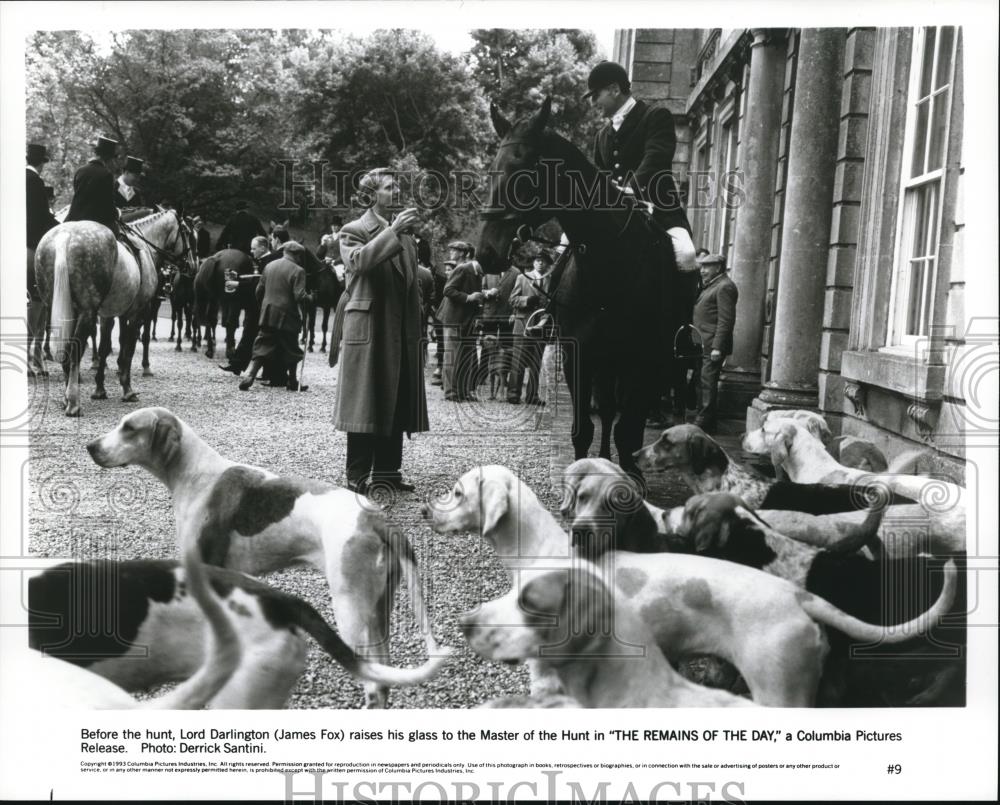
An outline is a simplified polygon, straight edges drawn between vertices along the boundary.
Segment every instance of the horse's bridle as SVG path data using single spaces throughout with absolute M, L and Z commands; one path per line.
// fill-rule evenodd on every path
M 185 225 L 183 220 L 177 212 L 173 211 L 178 226 L 174 237 L 169 245 L 170 251 L 153 243 L 149 240 L 130 223 L 121 222 L 121 226 L 131 235 L 135 236 L 152 250 L 161 256 L 163 260 L 183 272 L 197 263 L 194 257 L 194 251 L 188 239 L 184 230 Z M 184 237 L 184 256 L 178 258 L 172 250 L 176 246 L 178 239 Z M 171 212 L 166 210 L 162 212 Z

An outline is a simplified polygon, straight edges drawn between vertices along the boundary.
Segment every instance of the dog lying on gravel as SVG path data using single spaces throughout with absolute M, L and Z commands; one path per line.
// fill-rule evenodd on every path
M 67 660 L 131 692 L 147 690 L 161 684 L 189 679 L 205 662 L 205 646 L 193 637 L 209 627 L 205 614 L 189 591 L 186 574 L 180 563 L 172 560 L 97 561 L 60 563 L 29 579 L 29 645 L 49 655 Z M 308 651 L 307 634 L 314 638 L 328 655 L 359 679 L 386 686 L 410 686 L 432 678 L 446 658 L 435 658 L 420 669 L 408 670 L 387 667 L 358 657 L 309 603 L 241 573 L 216 567 L 205 567 L 208 580 L 230 614 L 243 649 L 241 662 L 208 706 L 214 709 L 278 709 L 284 706 L 304 670 Z
M 408 588 L 415 619 L 423 633 L 430 658 L 424 670 L 437 669 L 436 656 L 449 653 L 436 644 L 426 611 L 416 557 L 405 535 L 389 528 L 383 515 L 364 498 L 328 483 L 279 475 L 257 467 L 234 462 L 222 457 L 177 416 L 163 408 L 144 408 L 126 415 L 114 429 L 86 446 L 95 462 L 105 468 L 140 465 L 164 483 L 171 492 L 179 546 L 197 545 L 205 563 L 258 576 L 298 564 L 307 564 L 324 573 L 329 583 L 337 625 L 347 645 L 367 658 L 388 664 L 391 609 L 401 572 Z M 365 683 L 366 705 L 384 708 L 388 699 L 385 686 L 370 681 Z
M 696 426 L 687 424 L 672 427 L 664 431 L 659 439 L 633 454 L 641 471 L 658 471 L 672 470 L 680 474 L 693 493 L 725 491 L 736 493 L 753 509 L 785 509 L 820 515 L 866 508 L 874 501 L 884 504 L 915 503 L 912 499 L 895 492 L 889 493 L 877 484 L 864 484 L 859 481 L 834 483 L 776 481 L 733 461 L 718 443 Z
M 197 546 L 191 544 L 184 554 L 187 608 L 198 615 L 185 631 L 184 639 L 199 659 L 191 664 L 186 680 L 170 693 L 147 702 L 138 702 L 113 681 L 58 658 L 60 646 L 37 641 L 30 631 L 30 647 L 21 645 L 4 655 L 4 709 L 42 708 L 123 709 L 200 709 L 209 705 L 232 681 L 243 660 L 241 644 L 233 622 L 215 593 L 209 589 L 208 575 L 198 556 Z M 86 611 L 86 606 L 72 612 L 63 613 L 65 618 L 80 618 Z M 88 604 L 93 604 L 95 590 L 91 589 Z M 59 626 L 66 628 L 66 619 Z
M 924 616 L 891 629 L 862 622 L 784 580 L 735 563 L 684 554 L 640 554 L 618 551 L 606 554 L 601 570 L 604 579 L 614 578 L 618 591 L 652 631 L 654 642 L 671 662 L 692 654 L 713 654 L 734 664 L 746 681 L 756 704 L 774 706 L 814 706 L 828 643 L 822 626 L 832 626 L 858 641 L 896 643 L 935 624 L 955 599 L 955 563 L 948 564 L 941 596 Z M 475 467 L 460 478 L 448 495 L 422 508 L 436 534 L 478 533 L 489 542 L 509 572 L 516 596 L 535 578 L 552 570 L 567 570 L 585 561 L 571 551 L 569 538 L 529 488 L 504 466 Z
M 769 455 L 776 467 L 780 466 L 792 481 L 805 484 L 822 483 L 878 485 L 893 493 L 906 496 L 919 503 L 934 519 L 933 551 L 942 555 L 964 554 L 966 546 L 966 489 L 937 478 L 891 473 L 875 475 L 858 469 L 843 466 L 829 455 L 821 442 L 800 421 L 783 418 L 766 418 L 761 428 L 746 433 L 741 444 L 745 451 L 760 455 Z

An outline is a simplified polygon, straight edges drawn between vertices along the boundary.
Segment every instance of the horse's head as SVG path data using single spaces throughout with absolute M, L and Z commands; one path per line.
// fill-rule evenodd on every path
M 491 119 L 501 142 L 489 173 L 489 196 L 486 208 L 480 212 L 484 223 L 480 233 L 477 258 L 486 273 L 501 273 L 509 266 L 511 249 L 519 226 L 525 225 L 534 226 L 552 217 L 551 204 L 553 197 L 550 186 L 550 172 L 543 169 L 542 161 L 546 150 L 546 138 L 545 129 L 551 113 L 551 99 L 547 98 L 536 113 L 513 124 L 504 118 L 496 104 L 491 104 Z
M 173 247 L 172 261 L 183 274 L 193 276 L 197 269 L 198 263 L 196 247 L 197 238 L 193 226 L 188 219 L 176 210 L 172 210 L 177 225 L 178 235 Z

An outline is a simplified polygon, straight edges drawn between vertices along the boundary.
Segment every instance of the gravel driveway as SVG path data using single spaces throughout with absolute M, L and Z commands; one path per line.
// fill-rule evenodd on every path
M 322 352 L 308 353 L 304 373 L 309 392 L 293 393 L 256 384 L 249 392 L 239 392 L 236 379 L 203 355 L 186 349 L 178 354 L 165 339 L 171 324 L 163 317 L 158 323 L 160 340 L 151 344 L 152 377 L 143 377 L 137 356 L 133 376 L 140 403 L 120 403 L 115 369 L 108 376 L 109 401 L 90 401 L 94 373 L 85 368 L 82 379 L 83 416 L 74 420 L 61 415 L 62 371 L 50 362 L 51 377 L 28 388 L 35 417 L 30 464 L 30 551 L 46 557 L 163 558 L 177 556 L 173 516 L 166 488 L 141 468 L 98 469 L 84 449 L 86 443 L 113 427 L 121 416 L 143 405 L 162 405 L 178 415 L 227 458 L 285 472 L 343 484 L 346 436 L 331 427 L 337 376 Z M 389 706 L 411 708 L 462 708 L 476 706 L 498 695 L 526 693 L 526 671 L 483 660 L 469 650 L 456 625 L 456 615 L 507 591 L 506 577 L 490 549 L 474 536 L 439 537 L 420 518 L 420 504 L 430 495 L 451 487 L 456 478 L 475 464 L 504 463 L 530 484 L 545 506 L 556 512 L 559 498 L 551 479 L 564 459 L 569 433 L 553 437 L 553 421 L 565 432 L 567 425 L 554 404 L 545 409 L 494 402 L 461 405 L 444 402 L 440 387 L 427 385 L 431 431 L 404 444 L 404 472 L 418 487 L 418 494 L 400 495 L 388 508 L 390 521 L 404 528 L 419 558 L 438 640 L 458 648 L 458 656 L 430 684 L 392 691 Z M 362 706 L 361 687 L 313 644 L 307 669 L 288 704 L 290 708 L 351 708 Z M 404 594 L 397 595 L 392 637 L 392 663 L 403 666 L 417 665 L 426 658 Z M 269 576 L 270 584 L 305 598 L 333 621 L 325 578 L 311 568 L 295 568 Z

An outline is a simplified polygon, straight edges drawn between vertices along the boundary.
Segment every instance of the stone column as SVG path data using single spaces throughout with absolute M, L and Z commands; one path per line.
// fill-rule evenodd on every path
M 734 350 L 727 360 L 720 390 L 727 410 L 742 410 L 761 389 L 760 369 L 764 308 L 772 235 L 772 222 L 786 59 L 785 29 L 751 29 L 754 39 L 751 52 L 745 116 L 742 125 L 740 166 L 743 176 L 743 197 L 737 214 L 733 254 L 730 271 L 739 293 L 734 334 Z
M 753 426 L 758 412 L 777 407 L 816 407 L 827 260 L 829 247 L 843 73 L 844 29 L 803 29 L 800 36 L 791 126 L 778 285 L 775 300 L 774 340 L 769 381 L 748 412 L 748 427 Z

